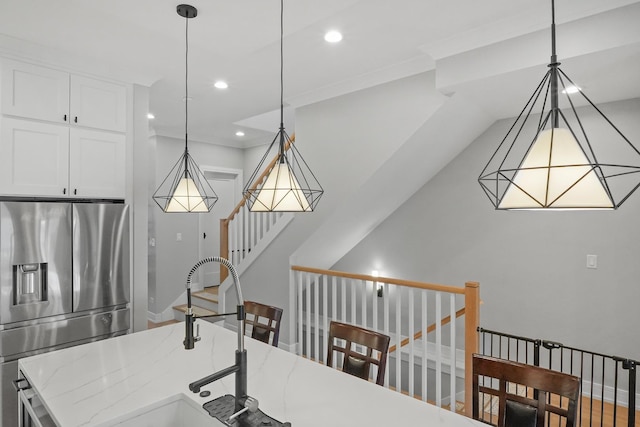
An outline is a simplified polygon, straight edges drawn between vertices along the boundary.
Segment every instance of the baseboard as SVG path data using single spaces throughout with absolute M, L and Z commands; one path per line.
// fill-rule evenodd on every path
M 148 321 L 155 323 L 159 323 L 162 322 L 162 315 L 160 314 L 153 313 L 149 311 L 147 311 L 147 317 Z

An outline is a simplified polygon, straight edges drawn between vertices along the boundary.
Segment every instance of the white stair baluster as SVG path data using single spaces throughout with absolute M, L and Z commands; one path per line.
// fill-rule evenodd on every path
M 396 294 L 396 308 L 395 335 L 396 341 L 395 362 L 396 360 L 395 366 L 396 370 L 395 375 L 395 385 L 396 391 L 401 392 L 402 388 L 401 377 L 402 379 L 401 370 L 401 356 L 402 352 L 401 343 L 402 337 L 401 308 L 401 304 L 403 289 L 398 286 Z
M 455 412 L 456 408 L 456 379 L 457 375 L 456 364 L 456 309 L 455 294 L 449 294 L 450 304 L 450 320 L 451 318 L 450 327 L 450 382 L 450 410 Z
M 303 331 L 303 314 L 304 310 L 303 299 L 303 273 L 298 271 L 297 278 L 297 286 L 298 314 L 298 355 L 301 356 L 303 355 L 303 342 L 304 338 Z
M 320 308 L 319 303 L 319 298 L 321 282 L 320 281 L 322 276 L 318 275 L 314 275 L 313 293 L 314 303 L 313 307 L 314 319 L 314 360 L 321 361 L 322 357 L 320 356 L 319 341 L 320 323 L 319 312 Z
M 421 294 L 421 315 L 422 339 L 422 362 L 421 366 L 422 380 L 422 399 L 425 403 L 427 401 L 428 361 L 428 337 L 427 333 L 428 323 L 428 291 L 422 289 Z
M 383 287 L 383 327 L 385 335 L 389 335 L 390 331 L 390 325 L 389 327 L 390 320 L 389 307 L 390 293 L 390 289 L 391 285 L 384 282 Z M 385 379 L 384 383 L 387 388 L 389 387 L 389 369 L 386 369 L 385 374 Z
M 327 353 L 327 342 L 329 327 L 328 299 L 329 277 L 327 276 L 323 276 L 322 297 L 322 329 L 321 327 L 322 335 L 322 339 L 320 340 L 321 346 L 321 362 L 326 365 L 326 360 L 325 356 Z
M 341 292 L 342 296 L 341 303 L 341 314 L 340 321 L 344 323 L 348 322 L 347 321 L 346 306 L 347 297 L 346 299 L 346 281 L 345 277 L 340 279 L 341 283 Z
M 414 388 L 415 359 L 414 342 L 414 331 L 415 327 L 414 322 L 415 311 L 414 306 L 414 288 L 408 288 L 408 301 L 409 307 L 408 326 L 409 348 L 409 356 L 408 365 L 409 369 L 408 380 L 409 389 L 408 391 L 410 396 L 415 397 Z
M 306 353 L 308 358 L 312 359 L 311 334 L 312 329 L 311 320 L 311 274 L 307 274 L 306 277 L 306 343 L 307 349 Z
M 441 292 L 436 292 L 436 366 L 436 406 L 441 407 L 442 405 L 442 350 L 441 352 L 442 344 L 442 326 L 441 322 L 442 318 L 442 312 L 441 307 L 442 303 L 441 298 Z

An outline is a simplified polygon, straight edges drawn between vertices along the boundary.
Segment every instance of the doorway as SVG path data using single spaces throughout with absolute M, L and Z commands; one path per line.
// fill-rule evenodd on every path
M 218 200 L 209 213 L 199 213 L 199 259 L 216 256 L 220 256 L 220 220 L 228 217 L 242 197 L 242 170 L 200 166 L 207 180 L 218 196 Z M 209 263 L 202 266 L 200 270 L 200 282 L 205 287 L 218 286 L 220 282 L 220 263 Z

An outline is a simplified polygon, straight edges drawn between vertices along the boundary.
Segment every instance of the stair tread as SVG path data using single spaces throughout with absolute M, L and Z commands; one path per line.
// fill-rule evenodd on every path
M 214 303 L 218 303 L 219 301 L 217 289 L 217 286 L 215 292 L 210 291 L 206 289 L 202 291 L 194 292 L 192 295 L 193 297 L 198 298 L 209 301 Z
M 196 316 L 196 317 L 209 316 L 213 315 L 218 314 L 217 312 L 203 308 L 192 304 L 192 308 L 193 312 Z M 186 312 L 187 308 L 187 304 L 183 304 L 183 305 L 174 306 L 173 309 L 183 312 Z

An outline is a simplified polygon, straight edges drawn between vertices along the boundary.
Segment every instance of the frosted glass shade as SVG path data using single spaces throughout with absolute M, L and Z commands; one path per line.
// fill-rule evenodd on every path
M 506 190 L 498 206 L 499 209 L 531 209 L 548 208 L 571 209 L 613 209 L 614 205 L 595 171 L 594 167 L 588 160 L 582 149 L 569 130 L 562 128 L 555 128 L 542 131 L 529 150 Z
M 208 208 L 202 196 L 198 190 L 193 179 L 183 177 L 179 182 L 175 189 L 167 206 L 164 212 L 208 212 Z
M 259 190 L 251 209 L 254 212 L 267 212 L 271 211 L 296 212 L 311 211 L 310 206 L 295 176 L 286 163 L 277 162 L 274 166 L 267 177 L 265 182 Z

